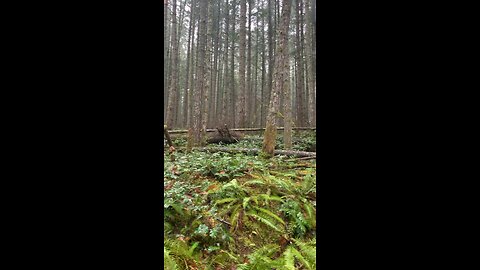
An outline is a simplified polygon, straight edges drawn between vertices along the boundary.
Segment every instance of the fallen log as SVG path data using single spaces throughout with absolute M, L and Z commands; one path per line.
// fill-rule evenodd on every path
M 316 159 L 316 156 L 309 156 L 305 157 L 302 157 L 297 159 L 297 161 L 303 160 L 307 160 Z
M 262 152 L 262 150 L 257 148 L 238 148 L 218 147 L 193 147 L 192 150 L 195 150 L 205 152 L 210 152 L 212 153 L 217 152 L 240 153 L 254 154 L 258 154 Z M 274 155 L 280 155 L 300 157 L 312 157 L 316 156 L 316 152 L 297 151 L 291 150 L 274 150 Z M 178 149 L 176 150 L 180 150 L 182 149 Z
M 231 128 L 230 131 L 261 131 L 265 130 L 265 128 Z M 293 127 L 292 130 L 316 130 L 316 127 Z M 171 134 L 175 134 L 186 133 L 189 131 L 187 130 L 170 130 L 169 133 Z M 217 129 L 206 129 L 206 132 L 213 132 L 217 131 Z M 278 127 L 277 130 L 284 130 L 284 127 Z

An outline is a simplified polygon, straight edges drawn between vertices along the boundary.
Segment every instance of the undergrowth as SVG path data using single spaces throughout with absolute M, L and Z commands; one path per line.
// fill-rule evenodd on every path
M 306 161 L 297 161 L 283 156 L 266 159 L 251 155 L 222 153 L 208 153 L 194 151 L 188 154 L 177 151 L 175 161 L 170 161 L 165 151 L 164 180 L 164 269 L 316 269 L 315 253 L 316 249 L 316 164 L 314 160 Z

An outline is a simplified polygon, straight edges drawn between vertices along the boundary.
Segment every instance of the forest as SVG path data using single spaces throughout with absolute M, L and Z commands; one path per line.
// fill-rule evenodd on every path
M 316 269 L 316 63 L 316 0 L 214 0 L 164 0 L 164 180 L 164 269 Z

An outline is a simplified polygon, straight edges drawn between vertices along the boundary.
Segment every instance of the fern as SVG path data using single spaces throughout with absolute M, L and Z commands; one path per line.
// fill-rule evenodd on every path
M 304 269 L 300 266 L 304 266 L 307 269 L 311 270 L 316 269 L 315 247 L 308 246 L 307 244 L 294 239 L 295 243 L 301 247 L 301 252 L 292 245 L 288 246 L 280 257 L 276 260 L 276 264 L 280 266 L 276 269 L 289 270 Z M 298 267 L 295 266 L 298 261 Z
M 309 174 L 304 177 L 301 185 L 300 192 L 302 194 L 308 194 L 312 192 L 315 192 L 316 188 L 316 180 L 315 176 Z
M 254 207 L 255 209 L 268 215 L 271 217 L 272 217 L 278 221 L 282 224 L 285 225 L 285 223 L 281 218 L 270 211 L 266 209 L 258 207 Z
M 316 267 L 316 245 L 315 247 L 316 242 L 316 238 L 312 238 L 314 239 L 307 243 L 294 239 L 293 238 L 294 243 L 300 248 L 301 252 L 304 256 L 304 259 L 309 262 L 307 263 L 312 267 L 309 269 L 315 269 Z
M 280 247 L 275 244 L 268 244 L 258 249 L 246 257 L 249 259 L 248 263 L 239 264 L 237 269 L 246 270 L 271 270 L 275 266 L 276 262 L 271 258 L 275 253 L 279 251 Z
M 284 228 L 282 226 L 278 225 L 276 221 L 274 221 L 275 219 L 272 220 L 271 215 L 267 214 L 266 214 L 262 211 L 263 212 L 258 212 L 254 210 L 250 210 L 252 211 L 247 212 L 247 215 L 252 217 L 256 219 L 269 227 L 277 231 L 282 233 L 284 232 Z
M 231 231 L 232 232 L 236 229 L 238 220 L 239 217 L 241 212 L 240 205 L 238 205 L 233 209 L 232 214 L 230 219 L 231 227 L 230 229 Z
M 302 205 L 296 200 L 289 198 L 280 206 L 280 211 L 284 213 L 288 221 L 287 229 L 288 233 L 293 235 L 293 237 L 300 237 L 305 235 L 308 231 L 312 229 L 316 226 L 315 213 L 314 208 L 306 200 Z M 305 212 L 307 213 L 307 218 L 303 212 L 301 205 L 305 208 Z
M 294 187 L 291 181 L 287 179 L 282 179 L 282 178 L 269 175 L 268 178 L 269 181 L 270 179 L 271 186 L 281 191 L 285 191 L 289 194 L 294 193 L 291 191 L 295 188 Z
M 230 269 L 229 265 L 233 264 L 237 264 L 239 260 L 236 256 L 229 252 L 224 250 L 220 250 L 217 254 L 210 254 L 209 258 L 208 259 L 208 266 L 210 266 L 211 267 L 206 269 L 218 269 L 218 267 L 214 267 L 214 265 L 218 265 L 223 269 Z
M 312 270 L 312 268 L 309 263 L 296 248 L 292 247 L 290 247 L 292 252 L 294 255 L 307 269 Z
M 195 254 L 195 250 L 199 243 L 196 242 L 190 246 L 185 242 L 178 239 L 164 239 L 164 250 L 169 252 L 165 254 L 167 254 L 171 257 L 176 257 L 177 268 L 172 268 L 177 270 L 179 262 L 187 266 L 192 264 L 195 265 L 199 260 L 198 254 Z M 165 256 L 164 259 L 165 261 Z
M 169 250 L 165 247 L 164 248 L 164 270 L 174 270 L 178 269 L 177 264 L 174 259 L 170 256 L 170 254 Z
M 265 185 L 265 182 L 261 180 L 257 179 L 253 179 L 255 180 L 251 180 L 244 182 L 243 186 L 244 184 L 244 186 L 257 185 L 261 185 L 261 186 Z
M 238 199 L 234 198 L 227 198 L 219 200 L 218 199 L 215 203 L 218 205 L 218 204 L 222 204 L 232 202 L 234 202 Z
M 283 254 L 284 269 L 289 270 L 295 270 L 295 265 L 294 267 L 295 260 L 294 255 L 292 251 L 292 247 L 290 245 L 285 251 Z

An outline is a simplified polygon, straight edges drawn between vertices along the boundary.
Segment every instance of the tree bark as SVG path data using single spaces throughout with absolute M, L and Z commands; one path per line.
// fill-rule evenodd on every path
M 205 71 L 204 67 L 205 61 L 207 34 L 206 36 L 207 26 L 207 18 L 208 0 L 199 0 L 200 5 L 199 12 L 199 21 L 200 19 L 198 34 L 197 36 L 198 40 L 198 56 L 196 74 L 196 85 L 194 91 L 194 108 L 193 112 L 192 139 L 192 146 L 199 146 L 201 143 L 201 129 L 202 121 L 201 123 L 202 113 L 201 106 L 202 90 L 204 86 L 204 75 Z
M 187 125 L 188 127 L 188 117 L 189 97 L 190 68 L 191 58 L 191 44 L 193 45 L 192 31 L 193 21 L 194 8 L 193 7 L 193 0 L 192 1 L 192 3 L 190 7 L 190 18 L 189 22 L 188 39 L 187 45 L 186 72 L 185 80 L 184 93 L 184 98 L 183 117 L 182 126 L 186 127 Z
M 273 156 L 274 152 L 276 135 L 277 127 L 276 129 L 277 118 L 279 111 L 279 106 L 280 96 L 284 91 L 285 84 L 289 82 L 288 73 L 288 32 L 290 20 L 291 2 L 290 0 L 283 0 L 281 23 L 278 29 L 278 35 L 277 33 L 278 42 L 275 67 L 274 70 L 274 86 L 272 90 L 272 96 L 270 100 L 269 109 L 267 117 L 266 130 L 265 129 L 264 140 L 262 150 L 266 156 Z
M 205 50 L 205 59 L 203 64 L 205 70 L 203 76 L 203 98 L 204 106 L 202 112 L 203 114 L 201 132 L 202 130 L 201 139 L 201 144 L 202 146 L 206 144 L 206 131 L 207 127 L 208 115 L 210 110 L 209 101 L 209 96 L 211 91 L 212 91 L 210 82 L 211 68 L 211 56 L 212 40 L 211 36 L 212 28 L 211 16 L 208 16 L 207 23 L 208 23 L 206 36 L 207 44 Z M 208 13 L 208 4 L 207 6 L 207 15 Z
M 245 112 L 246 114 L 245 108 L 246 86 L 245 88 L 246 77 L 245 79 L 246 65 L 245 53 L 246 51 L 246 0 L 240 0 L 240 14 L 239 47 L 239 85 L 237 94 L 236 111 L 236 118 L 235 122 L 237 127 L 245 127 Z
M 310 0 L 306 0 L 305 3 L 306 28 L 305 47 L 305 54 L 306 62 L 305 60 L 306 72 L 306 87 L 308 95 L 307 102 L 308 104 L 309 126 L 314 126 L 314 105 L 315 107 L 314 98 L 314 88 L 313 73 L 312 61 L 309 59 L 312 59 L 312 36 L 311 13 Z
M 168 98 L 166 116 L 166 125 L 170 128 L 174 127 L 174 117 L 176 105 L 177 92 L 178 88 L 177 86 L 179 69 L 178 68 L 179 57 L 178 53 L 177 32 L 177 15 L 176 11 L 177 7 L 177 0 L 173 0 L 172 15 L 172 31 L 171 46 L 172 50 L 171 57 L 173 58 L 172 63 L 173 64 L 172 71 L 170 78 L 169 86 L 168 90 L 169 94 Z

